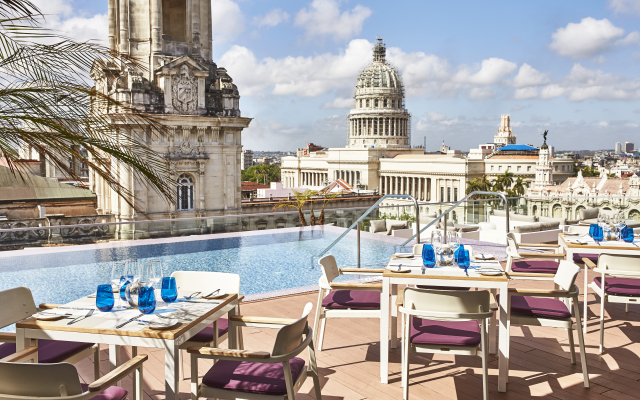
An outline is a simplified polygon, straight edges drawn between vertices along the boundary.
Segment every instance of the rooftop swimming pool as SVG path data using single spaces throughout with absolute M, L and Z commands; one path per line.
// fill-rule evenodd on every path
M 51 248 L 36 248 L 0 253 L 0 291 L 21 285 L 31 289 L 37 304 L 44 302 L 51 303 L 65 303 L 94 292 L 99 284 L 110 283 L 111 262 L 133 259 L 143 262 L 154 258 L 161 259 L 167 276 L 178 270 L 227 272 L 240 274 L 241 278 L 241 294 L 248 295 L 316 285 L 321 274 L 317 255 L 343 232 L 342 228 L 325 226 L 321 227 L 291 228 L 277 230 L 133 241 Z M 362 232 L 361 241 L 361 267 L 383 267 L 404 240 L 383 235 Z M 336 257 L 339 267 L 357 266 L 356 235 L 354 231 L 348 235 L 329 252 Z

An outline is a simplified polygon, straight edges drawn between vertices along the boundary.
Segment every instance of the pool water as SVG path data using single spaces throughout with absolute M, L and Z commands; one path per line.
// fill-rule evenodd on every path
M 165 277 L 178 270 L 227 272 L 240 274 L 241 280 L 241 294 L 248 295 L 284 289 L 315 285 L 322 274 L 317 255 L 343 232 L 341 228 L 310 228 L 275 230 L 258 234 L 240 235 L 233 237 L 203 239 L 195 236 L 192 240 L 167 241 L 149 244 L 153 240 L 136 242 L 132 245 L 103 247 L 99 245 L 85 246 L 73 246 L 52 252 L 32 252 L 21 256 L 19 251 L 14 252 L 16 256 L 5 254 L 0 258 L 0 291 L 21 285 L 30 288 L 37 303 L 65 303 L 94 292 L 99 284 L 109 284 L 112 262 L 136 259 L 143 263 L 153 258 L 162 260 Z M 383 267 L 398 248 L 394 240 L 385 235 L 363 234 L 361 240 L 361 264 L 362 268 Z M 355 233 L 350 233 L 329 252 L 335 256 L 340 267 L 353 267 L 357 265 L 356 238 Z

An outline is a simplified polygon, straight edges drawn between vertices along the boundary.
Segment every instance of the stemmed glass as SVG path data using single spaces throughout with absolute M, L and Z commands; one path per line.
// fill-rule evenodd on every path
M 163 271 L 162 260 L 158 259 L 152 259 L 147 262 L 146 267 L 145 275 L 146 279 L 150 284 L 151 286 L 155 287 L 156 284 L 159 283 L 163 276 Z
M 112 309 L 117 310 L 121 310 L 127 308 L 121 304 L 122 300 L 126 300 L 125 290 L 126 284 L 132 282 L 133 276 L 129 275 L 127 266 L 128 266 L 127 262 L 121 261 L 112 262 L 112 267 L 111 278 L 112 290 L 114 294 L 118 293 L 118 304 Z

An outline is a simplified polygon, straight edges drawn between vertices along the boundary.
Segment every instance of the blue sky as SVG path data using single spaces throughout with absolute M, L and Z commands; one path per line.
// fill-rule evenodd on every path
M 520 143 L 540 144 L 542 131 L 549 129 L 549 142 L 558 149 L 590 149 L 613 148 L 615 141 L 640 142 L 640 78 L 637 65 L 640 61 L 640 0 L 578 1 L 363 1 L 315 0 L 311 1 L 213 0 L 214 40 L 214 61 L 227 69 L 240 89 L 242 115 L 255 119 L 243 134 L 244 147 L 256 150 L 293 150 L 310 142 L 332 147 L 344 147 L 346 135 L 346 116 L 352 104 L 353 89 L 358 72 L 371 60 L 372 42 L 381 35 L 387 44 L 388 58 L 402 73 L 407 95 L 406 106 L 412 114 L 413 145 L 421 144 L 426 136 L 428 149 L 437 149 L 443 140 L 453 148 L 467 150 L 492 139 L 497 130 L 501 113 L 510 113 L 513 130 Z M 38 4 L 49 14 L 48 24 L 82 40 L 106 38 L 106 0 L 37 0 Z

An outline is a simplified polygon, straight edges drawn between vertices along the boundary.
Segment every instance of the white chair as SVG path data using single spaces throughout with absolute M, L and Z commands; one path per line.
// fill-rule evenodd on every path
M 11 356 L 0 360 L 0 399 L 23 400 L 41 399 L 54 400 L 87 400 L 93 398 L 101 400 L 126 400 L 128 393 L 126 389 L 113 385 L 135 371 L 137 384 L 132 398 L 136 400 L 143 400 L 142 380 L 143 362 L 148 359 L 148 355 L 138 355 L 94 382 L 90 384 L 81 384 L 75 367 L 67 363 L 40 364 L 30 363 L 18 363 L 17 357 Z M 27 347 L 23 352 L 37 353 L 38 347 Z
M 239 293 L 240 289 L 240 276 L 236 274 L 216 272 L 196 271 L 175 271 L 170 275 L 176 279 L 176 285 L 179 290 L 196 292 L 198 291 L 205 295 L 219 289 L 227 293 Z M 180 349 L 185 350 L 189 347 L 199 346 L 216 347 L 221 343 L 228 338 L 229 327 L 227 318 L 219 318 L 218 320 L 204 329 L 184 343 L 180 345 Z M 183 354 L 181 350 L 179 356 L 181 376 L 184 380 Z M 241 350 L 243 348 L 243 344 L 241 332 L 238 333 L 238 345 Z M 240 314 L 239 304 L 235 314 Z
M 627 312 L 630 303 L 636 303 L 640 302 L 640 255 L 624 255 L 600 254 L 598 261 L 597 266 L 588 258 L 584 259 L 585 265 L 601 275 L 593 280 L 590 286 L 600 298 L 600 343 L 599 350 L 601 354 L 603 350 L 604 332 L 604 312 L 605 302 L 620 303 L 624 303 Z
M 259 400 L 275 399 L 294 400 L 297 393 L 305 381 L 308 375 L 312 375 L 316 399 L 322 399 L 313 341 L 313 332 L 308 326 L 307 319 L 313 305 L 307 302 L 300 320 L 291 319 L 239 316 L 232 316 L 230 322 L 231 328 L 242 327 L 279 328 L 273 348 L 271 352 L 259 351 L 235 350 L 201 347 L 192 347 L 187 350 L 191 355 L 191 379 L 192 400 L 196 400 L 200 397 L 213 398 Z M 198 384 L 198 360 L 204 358 L 217 360 L 214 365 L 202 378 L 202 383 Z M 308 348 L 309 360 L 307 367 L 305 360 L 296 356 Z
M 314 338 L 318 351 L 322 351 L 326 322 L 328 318 L 381 318 L 381 301 L 382 283 L 341 283 L 333 282 L 335 278 L 346 272 L 351 273 L 356 270 L 359 275 L 371 274 L 381 276 L 384 269 L 339 269 L 335 259 L 331 254 L 321 258 L 318 263 L 322 266 L 323 275 L 319 281 L 319 294 L 314 325 Z M 396 336 L 392 329 L 392 339 Z
M 460 355 L 478 355 L 482 356 L 483 380 L 483 399 L 488 400 L 488 326 L 487 319 L 493 315 L 491 308 L 491 294 L 487 291 L 466 291 L 454 290 L 450 291 L 412 288 L 408 287 L 404 289 L 404 301 L 400 311 L 403 315 L 402 344 L 402 383 L 404 390 L 403 398 L 407 400 L 409 395 L 409 352 L 453 354 Z
M 34 362 L 45 363 L 56 363 L 63 362 L 74 364 L 92 355 L 94 360 L 94 380 L 100 379 L 99 348 L 98 344 L 40 339 L 38 343 L 38 353 L 31 358 Z M 33 316 L 38 310 L 36 306 L 30 289 L 23 287 L 17 287 L 0 292 L 0 328 L 8 326 Z M 16 353 L 16 334 L 12 332 L 0 332 L 0 358 L 4 358 Z M 58 307 L 57 305 L 49 304 L 42 304 L 41 308 L 45 309 Z
M 582 367 L 585 387 L 589 388 L 589 380 L 581 321 L 578 302 L 579 288 L 574 284 L 581 267 L 570 261 L 562 261 L 554 278 L 554 282 L 559 289 L 528 289 L 512 288 L 508 289 L 510 316 L 508 325 L 522 325 L 564 328 L 568 331 L 569 344 L 572 364 L 576 364 L 574 344 L 573 331 L 577 331 L 578 335 Z M 569 305 L 556 298 L 570 299 Z M 573 323 L 571 308 L 576 319 Z
M 515 235 L 511 232 L 507 234 L 507 247 L 506 251 L 507 255 L 506 271 L 511 279 L 546 280 L 553 280 L 559 266 L 559 261 L 565 259 L 561 246 L 554 244 L 530 244 L 522 243 L 518 244 Z M 522 252 L 518 251 L 521 247 L 527 249 L 550 250 L 554 250 L 554 253 L 544 253 Z

